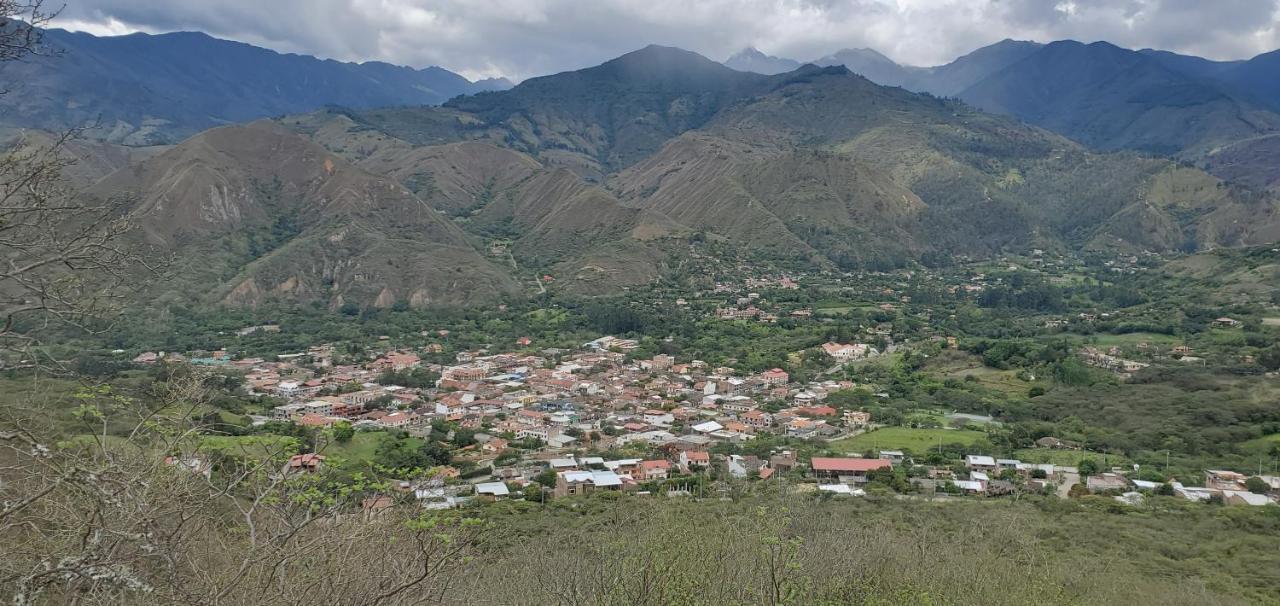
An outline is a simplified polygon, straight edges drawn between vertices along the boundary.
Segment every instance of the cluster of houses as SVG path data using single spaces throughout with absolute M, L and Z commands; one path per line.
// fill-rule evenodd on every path
M 717 442 L 742 442 L 766 433 L 801 438 L 834 438 L 871 423 L 865 411 L 835 409 L 822 403 L 830 392 L 856 387 L 849 381 L 817 381 L 796 385 L 785 370 L 774 368 L 751 374 L 694 360 L 683 364 L 665 354 L 635 361 L 626 355 L 637 347 L 635 341 L 608 336 L 586 343 L 577 351 L 550 349 L 529 353 L 459 352 L 451 365 L 424 363 L 423 355 L 433 352 L 388 350 L 362 365 L 336 363 L 332 346 L 320 346 L 267 361 L 260 358 L 232 359 L 223 352 L 213 354 L 220 363 L 243 371 L 250 393 L 271 395 L 285 401 L 257 421 L 284 421 L 319 428 L 345 421 L 359 427 L 416 430 L 439 420 L 492 435 L 537 440 L 549 451 L 587 446 L 600 450 L 635 443 L 651 446 L 685 442 L 702 446 Z M 409 387 L 387 383 L 386 374 L 423 368 L 439 374 L 433 386 Z M 838 363 L 876 354 L 870 345 L 827 343 L 823 348 Z M 158 355 L 141 362 L 170 359 Z M 528 339 L 516 346 L 528 348 Z

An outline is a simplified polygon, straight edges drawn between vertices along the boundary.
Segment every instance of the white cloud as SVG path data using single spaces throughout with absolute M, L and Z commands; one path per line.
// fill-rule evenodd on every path
M 287 52 L 300 52 L 345 60 L 381 60 L 415 66 L 440 65 L 472 77 L 503 75 L 520 78 L 592 65 L 651 43 L 681 46 L 719 60 L 749 44 L 771 53 L 806 60 L 846 47 L 872 47 L 903 63 L 922 65 L 942 63 L 970 50 L 1006 38 L 1046 41 L 1069 38 L 1085 41 L 1107 40 L 1123 46 L 1161 48 L 1219 59 L 1245 58 L 1280 46 L 1277 0 L 881 0 L 222 0 L 70 0 L 58 25 L 99 34 L 151 31 L 198 30 Z

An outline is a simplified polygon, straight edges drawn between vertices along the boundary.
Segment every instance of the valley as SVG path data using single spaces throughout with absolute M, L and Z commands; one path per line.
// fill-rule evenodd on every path
M 299 17 L 235 38 L 327 49 L 328 55 L 291 54 L 162 24 L 123 35 L 89 35 L 37 2 L 0 6 L 0 418 L 0 596 L 17 604 L 652 604 L 1273 604 L 1280 594 L 1280 223 L 1275 52 L 1229 62 L 1102 42 L 1002 40 L 931 68 L 901 64 L 870 47 L 812 52 L 824 30 L 802 20 L 808 63 L 747 48 L 723 62 L 668 44 L 601 56 L 612 28 L 567 40 L 543 31 L 611 10 L 609 1 L 566 17 L 553 6 L 363 3 L 289 7 Z M 234 3 L 189 14 L 174 5 L 71 10 L 78 20 L 141 15 L 194 24 L 253 8 Z M 345 57 L 439 58 L 459 71 Z M 670 22 L 654 40 L 686 40 Z M 714 34 L 701 49 L 742 43 Z

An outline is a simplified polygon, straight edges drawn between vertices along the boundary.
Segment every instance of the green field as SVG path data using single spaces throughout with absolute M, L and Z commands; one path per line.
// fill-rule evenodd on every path
M 345 444 L 330 441 L 322 448 L 322 454 L 332 457 L 339 457 L 351 462 L 359 462 L 372 460 L 379 445 L 388 434 L 384 431 L 357 431 L 351 441 Z M 415 449 L 421 446 L 423 442 L 420 438 L 410 437 L 405 440 L 411 443 Z
M 886 427 L 833 442 L 829 446 L 837 452 L 856 453 L 873 452 L 881 450 L 901 450 L 916 453 L 923 453 L 932 447 L 937 447 L 939 443 L 944 444 L 958 443 L 968 445 L 987 435 L 983 432 L 968 430 L 924 429 L 901 427 Z
M 937 374 L 944 378 L 962 379 L 972 376 L 980 386 L 1005 394 L 1015 394 L 1023 397 L 1033 385 L 1040 384 L 1048 388 L 1044 383 L 1023 381 L 1017 377 L 1017 370 L 1002 370 L 985 366 L 979 356 L 957 351 L 944 351 L 938 358 L 929 362 L 926 370 Z
M 1126 466 L 1131 465 L 1131 461 L 1124 456 L 1081 451 L 1041 448 L 1018 449 L 1014 453 L 1014 458 L 1026 463 L 1050 463 L 1061 466 L 1077 466 L 1082 460 L 1092 459 L 1105 469 L 1115 466 Z
M 1178 337 L 1159 333 L 1136 332 L 1121 334 L 1099 333 L 1087 336 L 1081 335 L 1061 335 L 1070 340 L 1081 343 L 1088 343 L 1100 348 L 1119 347 L 1135 347 L 1144 343 L 1158 347 L 1171 347 L 1181 343 L 1182 339 Z

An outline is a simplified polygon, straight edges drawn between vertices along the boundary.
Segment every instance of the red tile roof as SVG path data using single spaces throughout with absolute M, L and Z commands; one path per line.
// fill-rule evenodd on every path
M 865 472 L 885 468 L 892 468 L 890 460 L 878 459 L 814 457 L 811 461 L 811 468 L 816 471 L 837 472 Z

